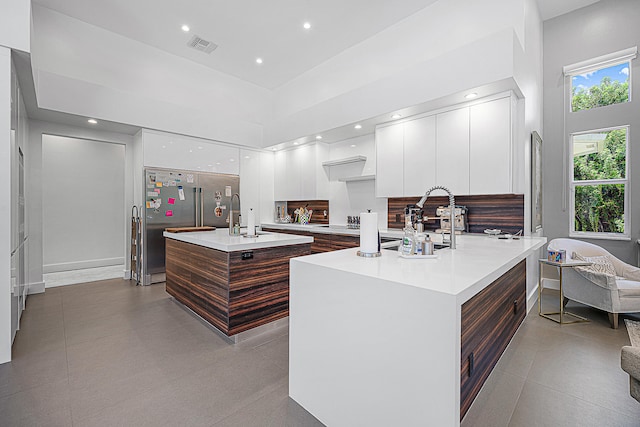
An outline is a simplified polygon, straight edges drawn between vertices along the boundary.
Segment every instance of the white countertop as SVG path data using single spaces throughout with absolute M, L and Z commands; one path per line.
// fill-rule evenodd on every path
M 407 259 L 399 257 L 396 251 L 383 249 L 381 258 L 364 258 L 356 255 L 357 249 L 349 249 L 295 258 L 292 262 L 307 263 L 349 273 L 395 282 L 405 285 L 455 296 L 460 304 L 467 300 L 546 243 L 546 238 L 526 237 L 515 240 L 506 240 L 480 235 L 465 234 L 457 237 L 457 248 L 453 250 L 447 248 L 436 251 L 438 257 L 434 259 Z M 439 236 L 432 234 L 436 243 Z
M 289 234 L 271 233 L 261 233 L 255 237 L 248 238 L 241 236 L 229 235 L 227 228 L 221 228 L 213 231 L 206 231 L 175 233 L 163 232 L 164 237 L 218 250 L 227 252 L 265 248 L 309 243 L 313 243 L 313 238 L 309 236 L 298 236 Z
M 294 223 L 263 223 L 260 227 L 269 228 L 273 228 L 285 230 L 308 231 L 308 232 L 328 234 L 339 234 L 356 236 L 360 236 L 360 230 L 347 228 L 347 226 L 339 225 L 330 225 L 314 224 L 314 223 L 305 225 Z M 403 231 L 398 229 L 378 229 L 382 238 L 397 238 L 399 239 L 403 237 Z

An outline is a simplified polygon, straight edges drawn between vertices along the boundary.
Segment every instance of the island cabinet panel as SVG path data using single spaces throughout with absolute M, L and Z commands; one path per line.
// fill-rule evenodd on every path
M 513 336 L 524 319 L 526 314 L 526 261 L 522 261 L 464 304 L 461 308 L 461 365 L 460 418 L 462 419 Z
M 332 249 L 331 245 L 331 241 L 332 237 L 331 234 L 319 233 L 315 233 L 306 231 L 292 230 L 285 230 L 263 227 L 263 231 L 271 232 L 275 232 L 283 234 L 288 234 L 305 236 L 309 236 L 313 237 L 314 241 L 311 245 L 311 253 L 313 254 L 325 252 L 328 252 L 336 249 Z
M 296 245 L 258 249 L 247 251 L 237 251 L 229 253 L 229 335 L 233 335 L 266 323 L 288 316 L 289 286 L 289 262 L 291 258 L 311 254 L 311 244 Z M 243 259 L 243 254 L 253 256 L 249 259 Z
M 238 251 L 226 252 L 172 239 L 166 239 L 166 289 L 168 293 L 221 331 L 230 336 L 279 319 L 288 316 L 289 278 L 289 260 L 293 257 L 311 254 L 311 243 Z
M 166 238 L 166 291 L 177 300 L 198 314 L 217 328 L 226 333 L 228 322 L 228 253 Z
M 331 250 L 338 250 L 357 247 L 359 246 L 359 238 L 360 237 L 356 236 L 336 235 L 332 235 L 331 240 Z

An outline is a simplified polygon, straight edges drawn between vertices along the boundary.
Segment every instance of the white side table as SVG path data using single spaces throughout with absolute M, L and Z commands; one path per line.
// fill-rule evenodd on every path
M 539 315 L 560 324 L 567 324 L 589 322 L 589 320 L 581 316 L 568 312 L 564 310 L 563 279 L 563 269 L 568 268 L 572 268 L 580 266 L 587 266 L 593 263 L 580 261 L 560 262 L 549 261 L 546 259 L 539 259 L 539 276 L 538 301 Z M 542 312 L 541 307 L 542 285 L 542 264 L 545 264 L 557 267 L 559 274 L 559 312 Z M 574 320 L 569 321 L 565 320 L 566 315 L 574 318 Z M 559 314 L 559 318 L 551 317 Z

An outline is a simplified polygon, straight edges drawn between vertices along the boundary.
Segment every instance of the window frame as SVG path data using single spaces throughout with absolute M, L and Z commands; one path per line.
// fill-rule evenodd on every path
M 610 107 L 614 105 L 626 104 L 631 102 L 633 98 L 632 72 L 632 66 L 631 62 L 634 58 L 625 57 L 618 60 L 605 63 L 596 63 L 591 66 L 581 68 L 578 70 L 565 73 L 569 78 L 569 113 L 572 114 L 580 113 L 586 111 L 593 111 L 602 108 Z M 626 64 L 628 65 L 629 73 L 627 78 L 628 82 L 628 98 L 626 102 L 622 103 L 618 103 L 600 106 L 588 109 L 573 111 L 573 79 L 575 76 L 579 76 L 586 73 L 593 72 L 616 66 L 617 65 Z
M 629 212 L 630 172 L 629 151 L 631 136 L 631 130 L 629 125 L 619 125 L 610 127 L 584 131 L 574 132 L 569 135 L 569 182 L 570 194 L 569 237 L 596 239 L 621 240 L 630 240 L 630 216 Z M 594 133 L 607 132 L 621 129 L 625 129 L 626 133 L 625 162 L 625 178 L 594 180 L 574 180 L 574 156 L 573 149 L 575 136 Z M 612 185 L 615 184 L 620 184 L 624 185 L 624 211 L 623 216 L 625 233 L 601 232 L 588 232 L 575 230 L 575 191 L 576 187 L 580 187 L 602 185 Z

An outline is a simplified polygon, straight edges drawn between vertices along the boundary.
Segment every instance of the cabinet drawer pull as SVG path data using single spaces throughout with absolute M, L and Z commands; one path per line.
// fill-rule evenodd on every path
M 517 309 L 518 301 L 516 300 L 514 300 L 513 305 L 513 314 L 516 315 L 517 315 Z

